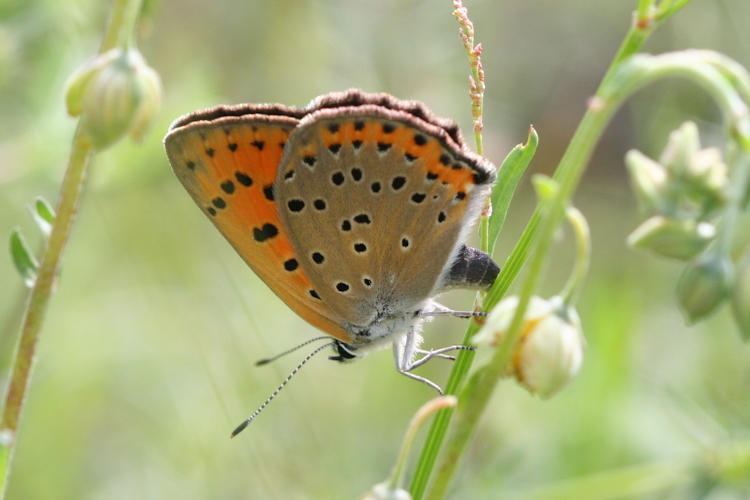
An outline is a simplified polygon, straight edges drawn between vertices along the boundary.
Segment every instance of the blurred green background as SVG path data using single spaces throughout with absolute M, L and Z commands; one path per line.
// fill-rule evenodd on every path
M 316 335 L 260 282 L 198 210 L 171 172 L 160 142 L 171 120 L 185 112 L 222 103 L 273 102 L 302 105 L 321 93 L 355 87 L 423 101 L 438 115 L 454 118 L 470 137 L 471 118 L 467 87 L 468 66 L 449 1 L 158 1 L 147 1 L 139 37 L 141 51 L 163 79 L 165 98 L 159 118 L 141 146 L 125 141 L 95 159 L 63 264 L 62 275 L 44 325 L 8 494 L 10 499 L 59 499 L 354 498 L 388 475 L 409 418 L 434 392 L 396 373 L 387 351 L 346 367 L 316 358 L 244 434 L 230 442 L 227 434 L 275 388 L 302 355 L 295 355 L 261 369 L 253 362 Z M 570 387 L 548 402 L 539 401 L 509 381 L 500 385 L 454 485 L 453 498 L 483 498 L 618 467 L 683 458 L 748 434 L 750 418 L 750 345 L 742 344 L 725 308 L 698 327 L 686 327 L 672 297 L 680 266 L 625 249 L 624 238 L 640 221 L 623 167 L 623 154 L 632 146 L 656 156 L 670 131 L 688 118 L 698 121 L 706 144 L 717 143 L 722 131 L 716 107 L 691 84 L 674 80 L 644 89 L 617 116 L 599 147 L 575 200 L 593 226 L 593 266 L 579 309 L 588 341 L 583 370 Z M 551 173 L 628 26 L 635 1 L 542 0 L 531 2 L 468 1 L 487 73 L 485 152 L 497 164 L 533 123 L 542 138 L 532 171 Z M 0 12 L 0 236 L 19 225 L 34 248 L 42 243 L 26 207 L 38 194 L 55 201 L 75 124 L 65 113 L 63 95 L 66 77 L 97 50 L 111 1 L 4 0 Z M 645 49 L 654 52 L 693 47 L 717 49 L 750 66 L 750 3 L 745 0 L 696 0 L 655 34 Z M 5 249 L 0 260 L 0 380 L 4 387 L 26 293 Z M 501 264 L 530 215 L 534 201 L 527 177 L 513 203 L 495 257 Z M 545 294 L 559 290 L 571 266 L 573 243 L 567 234 L 559 240 L 545 282 Z M 461 320 L 439 319 L 426 326 L 427 346 L 454 344 L 465 331 Z M 433 361 L 421 373 L 443 383 L 450 369 L 446 362 Z M 457 309 L 470 306 L 472 293 L 454 293 L 443 301 Z M 691 488 L 659 493 L 655 498 L 686 498 Z M 736 493 L 717 488 L 709 498 L 735 498 Z

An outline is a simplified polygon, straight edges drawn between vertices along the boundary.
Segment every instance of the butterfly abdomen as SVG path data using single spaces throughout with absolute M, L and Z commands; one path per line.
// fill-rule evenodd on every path
M 440 284 L 439 289 L 444 290 L 453 288 L 486 289 L 490 287 L 498 275 L 500 268 L 492 259 L 489 255 L 477 249 L 462 245 L 453 260 L 448 271 L 444 276 Z

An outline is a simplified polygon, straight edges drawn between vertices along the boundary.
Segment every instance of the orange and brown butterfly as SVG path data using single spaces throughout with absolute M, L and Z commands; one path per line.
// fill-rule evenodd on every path
M 248 264 L 285 303 L 307 321 L 334 338 L 339 361 L 351 359 L 370 349 L 393 344 L 399 371 L 440 389 L 433 383 L 409 372 L 436 351 L 431 351 L 415 362 L 419 342 L 418 327 L 424 317 L 449 311 L 431 300 L 437 293 L 452 288 L 486 289 L 494 280 L 499 269 L 489 256 L 463 244 L 485 201 L 496 173 L 491 163 L 468 150 L 454 122 L 436 117 L 421 103 L 399 100 L 387 94 L 368 94 L 358 90 L 323 95 L 304 108 L 265 104 L 215 107 L 184 116 L 173 123 L 164 141 L 172 168 L 193 199 Z

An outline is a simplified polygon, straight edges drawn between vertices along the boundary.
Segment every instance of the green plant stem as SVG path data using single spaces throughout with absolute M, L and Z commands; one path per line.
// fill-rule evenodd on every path
M 460 403 L 454 424 L 454 431 L 447 443 L 432 487 L 427 499 L 439 499 L 444 497 L 461 456 L 491 395 L 509 360 L 521 333 L 523 316 L 546 263 L 546 256 L 553 241 L 554 231 L 564 219 L 567 203 L 579 180 L 598 140 L 610 118 L 619 105 L 621 99 L 600 107 L 590 108 L 586 113 L 557 169 L 559 189 L 555 196 L 547 205 L 540 227 L 540 236 L 521 291 L 517 311 L 506 336 L 488 365 L 479 371 L 476 381 L 468 385 L 460 398 Z
M 541 209 L 537 207 L 526 226 L 519 240 L 504 264 L 498 277 L 483 301 L 482 310 L 488 311 L 503 297 L 514 281 L 535 243 L 538 236 L 538 228 L 541 217 Z M 410 489 L 414 500 L 420 500 L 425 492 L 440 450 L 445 439 L 454 409 L 450 408 L 438 412 L 431 427 L 415 470 Z M 600 88 L 611 76 L 620 61 L 638 52 L 643 44 L 656 27 L 655 23 L 642 23 L 634 22 L 627 33 L 603 79 Z M 460 351 L 446 386 L 446 394 L 455 394 L 466 378 L 473 362 L 474 356 L 473 351 Z M 466 345 L 478 331 L 480 325 L 471 320 L 463 341 Z M 639 9 L 654 6 L 654 0 L 640 0 Z M 663 16 L 661 21 L 665 20 L 668 16 Z
M 433 487 L 428 497 L 433 500 L 443 498 L 462 454 L 490 397 L 514 350 L 522 331 L 521 326 L 527 306 L 542 274 L 555 232 L 565 215 L 565 211 L 597 142 L 613 114 L 626 99 L 642 86 L 667 77 L 680 76 L 690 78 L 703 86 L 716 101 L 726 117 L 732 135 L 737 136 L 740 144 L 747 142 L 747 132 L 750 118 L 747 107 L 738 93 L 722 76 L 719 71 L 703 61 L 699 54 L 684 51 L 657 56 L 635 55 L 621 62 L 618 68 L 601 86 L 593 99 L 555 173 L 559 188 L 554 198 L 544 205 L 537 246 L 530 261 L 527 274 L 521 289 L 518 306 L 506 336 L 495 352 L 491 361 L 477 373 L 476 382 L 469 384 L 461 395 L 455 422 L 455 429 L 446 446 Z
M 412 444 L 418 431 L 426 419 L 435 412 L 442 408 L 451 407 L 455 406 L 457 399 L 453 396 L 440 396 L 424 404 L 414 415 L 408 427 L 402 442 L 402 446 L 397 460 L 389 480 L 389 490 L 394 491 L 401 488 L 403 472 L 408 459 Z
M 98 53 L 103 53 L 118 46 L 126 48 L 131 44 L 136 24 L 136 20 L 141 6 L 142 0 L 114 0 L 109 22 Z
M 567 211 L 567 218 L 574 231 L 576 238 L 576 259 L 574 264 L 574 268 L 560 295 L 562 297 L 566 307 L 574 307 L 576 302 L 585 282 L 588 272 L 590 261 L 591 245 L 590 232 L 588 224 L 584 216 L 577 208 L 570 206 Z
M 716 251 L 721 255 L 730 255 L 732 250 L 737 221 L 742 211 L 742 207 L 750 178 L 750 151 L 736 152 L 736 157 L 731 174 L 731 191 L 729 201 L 721 221 L 721 226 L 717 240 L 717 246 Z
M 7 391 L 0 429 L 3 438 L 0 444 L 0 472 L 2 473 L 0 489 L 3 496 L 6 490 L 19 421 L 29 381 L 39 334 L 58 270 L 62 252 L 68 239 L 78 201 L 82 190 L 86 170 L 93 149 L 78 128 L 76 132 L 68 165 L 60 191 L 60 196 L 55 222 L 46 245 L 35 282 L 25 311 L 20 338 L 14 358 L 11 376 Z
M 24 314 L 19 342 L 13 358 L 13 364 L 7 389 L 0 428 L 0 499 L 5 498 L 20 419 L 33 365 L 36 347 L 41 327 L 59 270 L 61 257 L 70 233 L 77 205 L 84 187 L 85 174 L 93 153 L 93 147 L 78 124 L 76 129 L 66 171 L 61 185 L 55 220 L 45 246 L 35 282 L 28 300 Z M 130 43 L 142 0 L 115 0 L 99 52 L 103 53 L 119 45 L 126 45 Z

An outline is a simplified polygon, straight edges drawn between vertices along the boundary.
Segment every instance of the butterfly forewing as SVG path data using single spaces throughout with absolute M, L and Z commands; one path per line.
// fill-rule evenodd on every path
M 431 294 L 469 223 L 467 218 L 485 198 L 491 178 L 490 171 L 459 150 L 443 130 L 406 113 L 373 105 L 320 110 L 306 116 L 290 135 L 282 164 L 277 175 L 277 209 L 302 267 L 327 307 L 344 322 L 357 326 L 365 326 L 388 314 L 416 310 Z
M 178 122 L 165 139 L 166 150 L 174 171 L 194 200 L 248 264 L 268 286 L 298 314 L 315 326 L 344 341 L 350 340 L 349 336 L 330 315 L 301 266 L 277 212 L 274 200 L 278 194 L 274 186 L 280 162 L 290 133 L 298 123 L 297 118 L 290 116 L 247 115 L 222 117 L 219 112 L 214 112 L 210 121 L 200 120 L 185 124 Z

